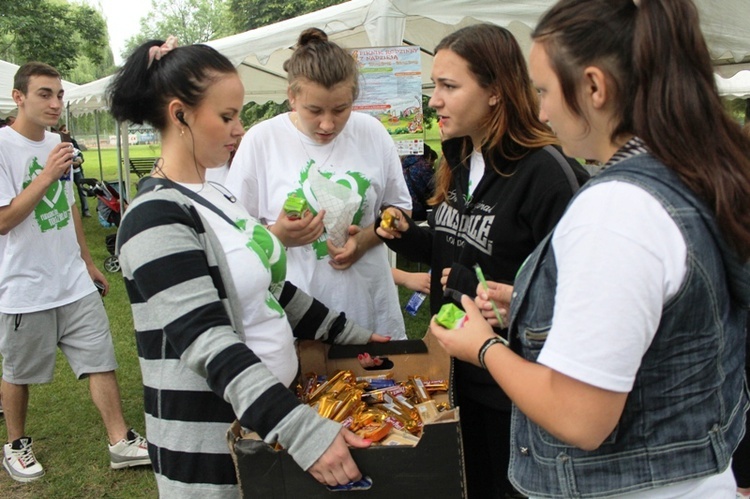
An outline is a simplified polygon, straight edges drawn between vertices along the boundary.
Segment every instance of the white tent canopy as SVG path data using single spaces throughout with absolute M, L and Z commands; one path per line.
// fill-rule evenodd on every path
M 286 75 L 282 68 L 283 62 L 288 59 L 301 31 L 309 27 L 323 28 L 332 40 L 347 48 L 381 46 L 414 45 L 422 47 L 423 87 L 426 93 L 430 93 L 431 84 L 429 80 L 433 49 L 444 36 L 463 26 L 480 22 L 488 22 L 505 27 L 513 33 L 527 54 L 530 43 L 529 33 L 541 15 L 554 4 L 555 0 L 355 0 L 285 21 L 207 43 L 225 55 L 237 65 L 246 88 L 246 101 L 264 102 L 270 100 L 281 102 L 286 98 Z M 703 30 L 715 62 L 724 76 L 732 76 L 736 63 L 746 63 L 750 69 L 750 30 L 747 25 L 750 14 L 750 0 L 695 0 L 700 12 Z
M 330 38 L 346 48 L 382 46 L 415 45 L 422 48 L 423 84 L 426 93 L 430 93 L 431 83 L 429 79 L 433 49 L 443 36 L 463 26 L 487 21 L 506 27 L 514 34 L 526 52 L 530 44 L 529 33 L 539 17 L 554 4 L 554 0 L 353 0 L 348 2 L 298 17 L 207 43 L 225 55 L 237 66 L 245 86 L 245 102 L 285 101 L 286 97 L 286 75 L 282 68 L 283 62 L 288 59 L 301 31 L 309 27 L 319 27 L 328 33 Z M 727 78 L 741 69 L 750 69 L 750 29 L 747 24 L 750 14 L 750 0 L 694 0 L 700 11 L 702 27 L 718 72 Z M 86 85 L 67 95 L 72 113 L 78 114 L 106 108 L 104 93 L 110 77 Z
M 18 65 L 0 60 L 0 116 L 6 116 L 11 113 L 16 109 L 16 105 L 12 98 L 13 83 L 14 77 L 19 67 Z M 63 80 L 63 87 L 67 93 L 79 85 Z
M 346 48 L 411 45 L 419 46 L 422 50 L 423 88 L 431 88 L 430 76 L 433 49 L 443 37 L 461 27 L 483 21 L 509 27 L 521 44 L 528 46 L 530 30 L 541 13 L 554 2 L 546 0 L 465 1 L 461 0 L 354 0 L 349 2 L 267 26 L 207 43 L 228 57 L 237 66 L 246 88 L 246 101 L 265 102 L 269 100 L 282 103 L 286 98 L 287 80 L 282 65 L 289 57 L 301 31 L 310 27 L 322 28 L 337 43 Z
M 112 75 L 81 85 L 70 91 L 66 91 L 65 98 L 70 112 L 75 116 L 108 109 L 105 93 L 108 86 L 113 76 Z
M 718 88 L 721 95 L 732 99 L 750 99 L 750 70 L 739 71 L 733 78 L 725 79 L 715 74 Z

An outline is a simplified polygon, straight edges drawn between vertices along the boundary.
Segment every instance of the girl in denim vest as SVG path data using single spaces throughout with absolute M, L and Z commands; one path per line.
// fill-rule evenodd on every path
M 744 385 L 745 325 L 750 296 L 750 143 L 723 109 L 714 84 L 708 49 L 700 31 L 697 11 L 691 0 L 562 0 L 543 16 L 532 35 L 530 74 L 540 96 L 540 118 L 551 125 L 568 155 L 601 162 L 605 168 L 579 191 L 549 239 L 541 243 L 522 267 L 513 288 L 491 282 L 489 292 L 479 289 L 476 305 L 465 296 L 462 302 L 470 319 L 460 331 L 448 331 L 433 322 L 430 328 L 450 354 L 486 368 L 514 403 L 509 475 L 514 486 L 531 497 L 735 497 L 735 481 L 728 464 L 743 431 L 748 399 Z M 510 308 L 509 346 L 492 333 L 490 300 Z

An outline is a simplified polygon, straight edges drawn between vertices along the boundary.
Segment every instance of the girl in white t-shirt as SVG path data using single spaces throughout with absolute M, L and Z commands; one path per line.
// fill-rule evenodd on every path
M 707 46 L 700 32 L 697 10 L 690 0 L 562 0 L 543 16 L 532 35 L 530 74 L 540 96 L 540 118 L 551 125 L 568 155 L 600 161 L 606 168 L 571 203 L 552 236 L 539 247 L 518 274 L 515 289 L 495 283 L 478 290 L 477 302 L 462 298 L 469 320 L 460 331 L 448 331 L 432 321 L 431 330 L 450 354 L 486 368 L 516 405 L 509 477 L 529 497 L 735 498 L 735 483 L 729 465 L 731 453 L 738 442 L 748 401 L 743 386 L 745 320 L 750 294 L 750 143 L 724 112 L 715 89 Z M 492 309 L 489 298 L 511 310 L 510 348 L 491 333 Z M 717 348 L 700 348 L 702 338 Z M 705 379 L 716 380 L 710 387 L 701 384 Z
M 329 41 L 323 31 L 312 27 L 300 35 L 297 48 L 285 65 L 289 82 L 288 95 L 292 112 L 280 115 L 252 127 L 243 139 L 226 180 L 226 185 L 250 214 L 268 224 L 271 232 L 288 248 L 288 280 L 328 306 L 344 312 L 361 326 L 397 340 L 406 338 L 404 322 L 385 247 L 376 236 L 372 227 L 381 207 L 392 205 L 411 210 L 411 201 L 393 140 L 379 121 L 368 115 L 351 111 L 358 92 L 358 70 L 356 61 L 344 49 Z M 314 184 L 321 176 L 335 182 L 355 199 L 351 212 L 345 213 L 322 198 Z M 287 197 L 293 194 L 305 199 L 309 208 L 300 219 L 290 220 L 282 209 Z

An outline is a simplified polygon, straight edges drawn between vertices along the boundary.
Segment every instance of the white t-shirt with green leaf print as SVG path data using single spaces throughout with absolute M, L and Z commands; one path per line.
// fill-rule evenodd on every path
M 95 291 L 96 289 L 83 261 L 76 234 L 71 208 L 74 203 L 72 180 L 61 181 L 53 182 L 29 216 L 4 236 L 0 237 L 0 313 L 10 314 L 29 313 L 46 310 L 72 303 Z M 8 206 L 14 198 L 20 194 L 42 170 L 52 149 L 60 142 L 60 136 L 46 131 L 43 141 L 32 141 L 9 127 L 5 127 L 0 130 L 0 207 Z
M 362 113 L 352 112 L 347 124 L 335 140 L 327 144 L 319 144 L 297 130 L 286 113 L 252 126 L 243 139 L 224 183 L 252 215 L 271 224 L 275 222 L 287 197 L 292 193 L 305 197 L 314 214 L 321 208 L 311 191 L 307 176 L 313 162 L 324 176 L 358 193 L 363 199 L 353 217 L 352 224 L 364 228 L 372 225 L 383 206 L 391 205 L 411 210 L 411 201 L 394 142 L 380 122 L 373 117 Z M 347 317 L 363 327 L 397 340 L 406 338 L 403 317 L 384 244 L 377 244 L 346 270 L 337 270 L 330 266 L 325 234 L 312 244 L 288 249 L 288 277 L 291 282 L 332 309 L 345 312 Z
M 235 227 L 211 209 L 195 202 L 198 212 L 206 219 L 217 236 L 225 252 L 236 290 L 242 307 L 243 325 L 246 343 L 283 385 L 288 386 L 296 379 L 298 363 L 292 330 L 283 309 L 271 292 L 277 287 L 283 287 L 286 275 L 286 253 L 279 240 L 237 203 L 230 202 L 221 190 L 210 183 L 202 184 L 181 184 L 204 198 L 235 222 Z

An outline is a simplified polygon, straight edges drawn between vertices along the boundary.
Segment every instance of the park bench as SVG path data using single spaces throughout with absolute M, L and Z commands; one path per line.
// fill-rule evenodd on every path
M 129 158 L 130 168 L 130 172 L 136 174 L 140 178 L 150 174 L 153 168 L 154 164 L 158 158 L 154 157 L 137 157 L 135 158 Z

